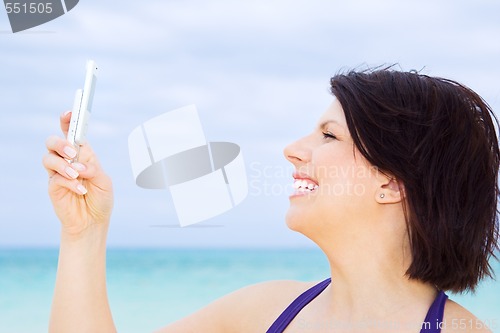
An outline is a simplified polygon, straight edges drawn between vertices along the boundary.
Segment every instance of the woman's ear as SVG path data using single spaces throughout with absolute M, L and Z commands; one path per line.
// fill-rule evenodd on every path
M 396 180 L 395 178 L 390 178 L 386 183 L 381 185 L 377 191 L 375 200 L 381 204 L 396 203 L 401 202 L 404 198 L 404 185 Z

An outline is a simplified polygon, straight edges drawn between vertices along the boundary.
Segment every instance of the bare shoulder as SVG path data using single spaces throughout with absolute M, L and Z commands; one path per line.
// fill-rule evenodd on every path
M 447 300 L 445 307 L 443 322 L 442 333 L 459 332 L 470 332 L 493 333 L 488 326 L 489 323 L 484 323 L 473 314 L 465 308 L 452 300 Z
M 231 308 L 232 318 L 240 318 L 236 321 L 229 319 L 228 321 L 231 325 L 230 332 L 247 332 L 266 331 L 273 322 L 290 303 L 300 294 L 315 284 L 314 282 L 303 282 L 288 280 L 276 280 L 255 284 L 241 289 L 227 296 L 224 302 L 226 306 Z
M 235 291 L 217 300 L 191 315 L 176 322 L 158 331 L 163 333 L 186 332 L 238 332 L 240 333 L 266 331 L 273 322 L 280 314 L 296 297 L 309 288 L 313 286 L 316 282 L 303 282 L 287 280 L 279 280 L 260 283 L 248 286 Z

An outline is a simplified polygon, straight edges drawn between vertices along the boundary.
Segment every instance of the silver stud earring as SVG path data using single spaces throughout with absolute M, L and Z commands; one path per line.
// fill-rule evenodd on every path
M 384 198 L 385 196 L 386 195 L 382 193 L 381 195 L 380 193 L 380 198 Z

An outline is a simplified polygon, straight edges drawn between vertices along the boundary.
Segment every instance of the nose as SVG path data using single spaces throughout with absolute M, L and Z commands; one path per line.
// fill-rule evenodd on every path
M 287 160 L 293 164 L 297 166 L 301 164 L 304 164 L 310 161 L 311 157 L 311 147 L 307 143 L 307 138 L 309 137 L 304 137 L 288 145 L 284 149 L 284 155 Z

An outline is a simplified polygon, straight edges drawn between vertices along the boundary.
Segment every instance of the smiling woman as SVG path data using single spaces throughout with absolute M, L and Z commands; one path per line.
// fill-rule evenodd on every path
M 458 292 L 474 288 L 482 277 L 493 275 L 488 260 L 497 248 L 498 230 L 497 214 L 499 149 L 494 123 L 495 118 L 493 112 L 483 99 L 472 90 L 454 81 L 409 73 L 379 71 L 375 73 L 352 73 L 332 79 L 332 91 L 341 101 L 350 133 L 357 148 L 368 162 L 398 180 L 404 190 L 404 198 L 401 202 L 404 210 L 412 256 L 412 261 L 407 273 L 409 277 L 435 284 L 438 288 Z
M 294 166 L 295 191 L 290 197 L 290 206 L 286 218 L 288 226 L 313 240 L 327 255 L 332 276 L 316 284 L 291 281 L 273 281 L 247 287 L 223 297 L 190 316 L 163 328 L 159 332 L 303 332 L 389 332 L 491 332 L 484 323 L 458 304 L 448 299 L 446 291 L 473 290 L 481 279 L 492 274 L 488 261 L 498 247 L 498 222 L 497 215 L 499 152 L 494 117 L 488 105 L 475 93 L 458 82 L 388 69 L 340 74 L 331 79 L 331 89 L 335 98 L 311 133 L 286 147 L 283 154 Z M 75 152 L 63 138 L 51 137 L 47 142 L 48 153 L 43 160 L 49 175 L 49 193 L 62 226 L 60 253 L 50 328 L 50 332 L 115 332 L 106 292 L 105 265 L 106 241 L 113 200 L 111 180 L 100 167 L 97 158 L 88 145 L 82 147 L 79 163 L 70 165 L 64 158 L 71 158 Z M 67 133 L 69 118 L 68 113 L 61 118 L 62 133 Z

